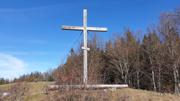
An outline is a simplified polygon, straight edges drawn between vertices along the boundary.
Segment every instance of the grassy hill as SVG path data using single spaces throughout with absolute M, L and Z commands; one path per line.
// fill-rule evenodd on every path
M 13 84 L 0 85 L 0 91 L 3 92 L 10 92 L 11 94 L 10 96 L 3 98 L 3 101 L 11 101 L 13 99 L 17 99 L 17 100 L 18 101 L 18 99 L 24 99 L 22 101 L 46 101 L 44 100 L 43 100 L 46 96 L 43 92 L 46 86 L 52 83 L 50 82 L 27 82 L 29 83 L 23 82 L 25 83 L 19 83 L 21 84 L 15 83 L 17 84 L 13 83 Z
M 2 92 L 9 92 L 12 94 L 9 96 L 1 98 L 2 101 L 46 101 L 180 101 L 180 96 L 175 95 L 171 94 L 163 93 L 164 94 L 149 91 L 133 89 L 129 88 L 117 89 L 95 90 L 65 90 L 53 91 L 49 91 L 48 94 L 44 93 L 46 86 L 52 83 L 53 82 L 32 82 L 28 83 L 24 82 L 25 83 L 16 84 L 18 83 L 14 84 L 0 85 L 0 95 L 2 95 Z

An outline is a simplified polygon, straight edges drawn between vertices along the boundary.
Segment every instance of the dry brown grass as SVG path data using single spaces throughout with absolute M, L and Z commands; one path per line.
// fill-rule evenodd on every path
M 53 95 L 49 94 L 50 101 L 180 101 L 180 96 L 175 95 L 171 94 L 163 94 L 149 91 L 139 90 L 128 88 L 122 88 L 124 89 L 119 89 L 113 90 L 115 89 L 98 90 L 71 90 L 65 91 L 67 90 L 57 92 L 53 92 Z
M 128 88 L 118 89 L 110 89 L 92 90 L 77 90 L 70 89 L 68 90 L 62 89 L 58 91 L 49 91 L 48 94 L 43 93 L 44 87 L 49 84 L 51 83 L 47 82 L 36 82 L 38 83 L 32 82 L 34 83 L 28 83 L 24 85 L 26 86 L 28 91 L 25 90 L 24 96 L 23 94 L 22 96 L 23 100 L 21 101 L 180 101 L 180 96 L 172 94 L 163 93 L 158 93 L 150 91 L 140 90 Z M 11 85 L 6 85 L 0 86 L 0 90 L 1 88 L 4 92 L 5 91 L 11 88 L 15 84 L 9 84 Z M 12 100 L 4 99 L 1 101 L 10 101 Z M 19 100 L 15 100 L 13 101 L 17 101 Z M 21 86 L 20 88 L 22 88 Z M 19 89 L 18 87 L 17 89 Z

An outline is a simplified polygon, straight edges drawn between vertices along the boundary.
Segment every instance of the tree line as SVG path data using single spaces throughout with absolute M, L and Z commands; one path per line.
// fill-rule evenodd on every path
M 32 73 L 22 75 L 17 78 L 10 79 L 0 78 L 0 85 L 12 83 L 22 82 L 26 81 L 27 82 L 31 82 L 46 81 L 54 81 L 53 72 L 55 70 L 49 70 L 46 72 L 37 72 L 39 71 L 31 72 Z
M 54 71 L 50 70 L 46 72 L 41 73 L 43 72 L 37 72 L 39 71 L 33 72 L 32 72 L 29 74 L 25 74 L 17 78 L 13 78 L 15 79 L 11 82 L 19 82 L 24 81 L 31 82 L 46 81 L 54 81 L 54 78 L 52 74 L 52 72 Z

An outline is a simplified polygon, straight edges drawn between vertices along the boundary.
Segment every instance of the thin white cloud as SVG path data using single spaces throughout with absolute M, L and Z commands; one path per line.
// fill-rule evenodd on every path
M 38 44 L 39 45 L 46 44 L 48 43 L 44 40 L 36 39 L 32 39 L 28 41 L 26 41 L 30 44 Z
M 2 77 L 12 79 L 21 75 L 25 73 L 26 71 L 26 63 L 24 61 L 17 58 L 13 56 L 8 54 L 0 53 L 0 77 Z
M 7 34 L 0 33 L 0 37 L 1 35 L 0 40 L 1 44 L 4 45 L 1 43 L 6 43 L 7 44 L 8 43 L 12 45 L 6 46 L 8 45 L 2 47 L 8 48 L 12 48 L 13 47 L 12 44 L 21 44 L 36 45 L 46 45 L 50 43 L 51 44 L 50 42 L 41 38 L 37 38 L 29 36 L 24 37 L 25 34 L 24 33 L 21 34 L 24 34 L 24 35 L 20 36 L 19 36 L 12 34 L 7 33 Z M 8 41 L 6 40 L 12 40 L 10 41 L 6 42 Z M 34 34 L 32 33 L 31 33 L 29 34 Z
M 33 12 L 39 10 L 52 9 L 56 9 L 58 7 L 64 7 L 68 6 L 73 7 L 70 5 L 74 5 L 74 3 L 70 2 L 72 3 L 67 2 L 69 3 L 61 3 L 63 2 L 54 4 L 40 6 L 34 7 L 30 7 L 18 8 L 14 9 L 16 8 L 0 8 L 0 13 L 3 12 Z
M 62 55 L 63 51 L 0 51 L 0 53 L 8 54 L 14 56 L 20 56 L 20 57 L 24 56 L 29 58 L 30 57 L 39 56 L 43 57 L 41 56 L 58 56 Z
M 40 51 L 3 51 L 4 53 L 18 56 L 41 56 L 48 55 L 49 53 L 48 52 Z M 52 54 L 50 54 L 50 55 L 51 55 Z

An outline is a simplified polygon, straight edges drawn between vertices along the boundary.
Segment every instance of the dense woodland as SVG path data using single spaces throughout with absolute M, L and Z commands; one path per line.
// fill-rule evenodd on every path
M 179 93 L 180 76 L 179 71 L 180 73 L 180 10 L 174 10 L 176 11 L 161 14 L 159 22 L 157 25 L 150 28 L 145 33 L 141 33 L 142 36 L 137 36 L 141 34 L 132 31 L 129 29 L 125 30 L 124 33 L 118 34 L 108 41 L 103 42 L 96 37 L 95 34 L 93 38 L 89 40 L 88 45 L 90 49 L 88 53 L 88 83 L 91 84 L 127 84 L 132 88 L 152 90 L 154 91 L 163 92 Z M 82 84 L 83 70 L 83 52 L 81 49 L 82 44 L 78 46 L 81 46 L 77 49 L 71 49 L 70 53 L 65 64 L 62 64 L 56 69 L 46 73 L 41 73 L 37 72 L 26 75 L 24 75 L 19 78 L 14 80 L 14 82 L 21 81 L 51 81 L 55 80 L 59 84 Z

